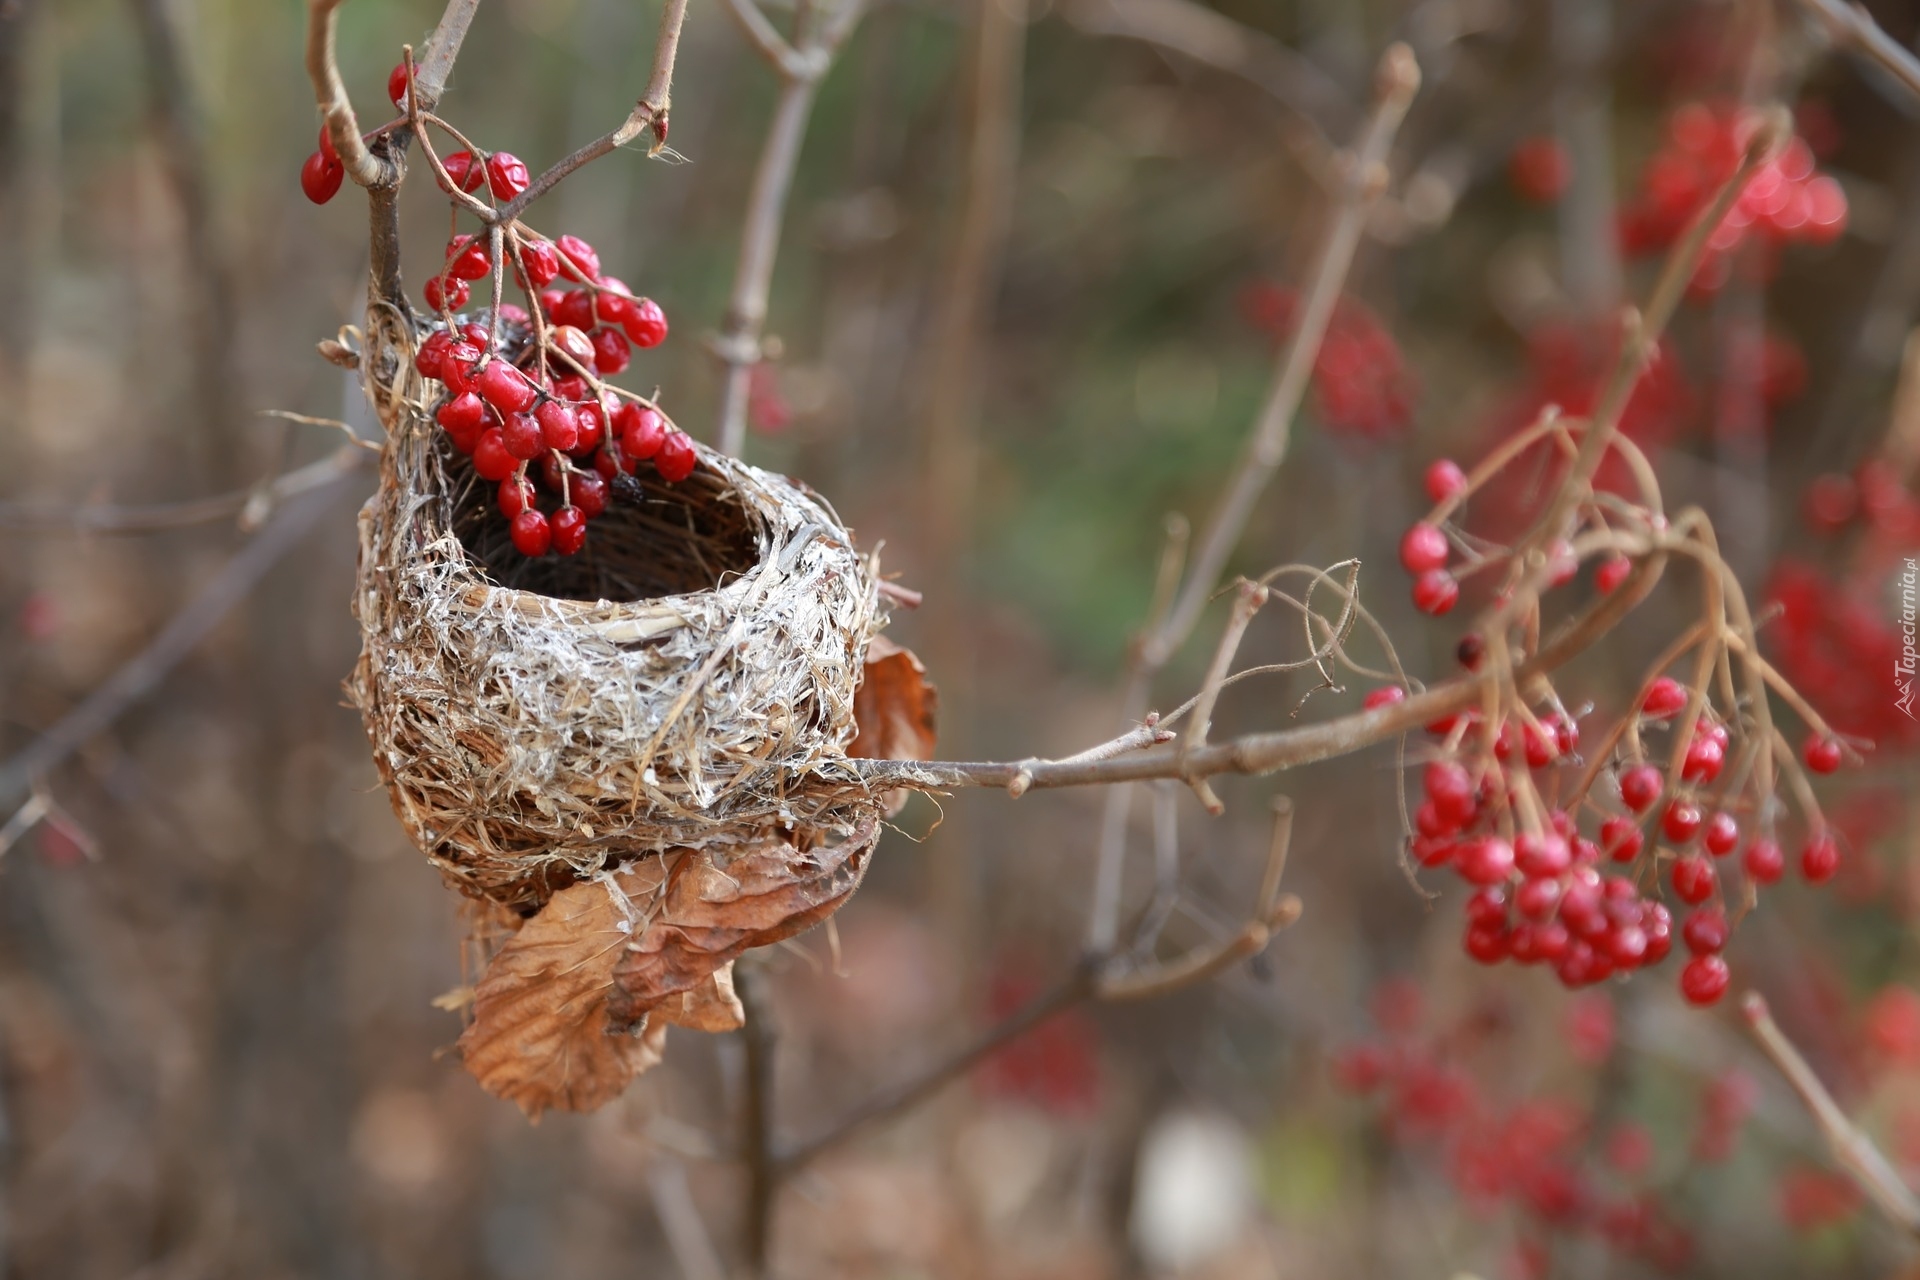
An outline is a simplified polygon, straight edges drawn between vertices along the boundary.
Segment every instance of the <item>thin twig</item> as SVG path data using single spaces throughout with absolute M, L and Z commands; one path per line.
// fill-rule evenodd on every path
M 1234 605 L 1196 699 L 1190 722 L 1191 726 L 1179 749 L 1179 758 L 1183 762 L 1190 758 L 1194 750 L 1204 748 L 1217 699 L 1248 626 L 1271 594 L 1265 586 L 1243 579 L 1236 594 Z M 1209 813 L 1217 816 L 1224 812 L 1224 806 L 1203 777 L 1184 778 Z
M 1920 1199 L 1905 1183 L 1870 1138 L 1847 1117 L 1801 1054 L 1774 1022 L 1763 996 L 1751 991 L 1742 1000 L 1741 1012 L 1756 1040 L 1802 1100 L 1818 1126 L 1836 1163 L 1871 1201 L 1900 1229 L 1912 1236 L 1920 1236 Z
M 671 1251 L 684 1280 L 726 1280 L 726 1272 L 688 1186 L 685 1168 L 680 1160 L 656 1154 L 649 1162 L 646 1173 L 650 1197 Z
M 736 989 L 746 1018 L 741 1033 L 744 1051 L 744 1095 L 742 1109 L 742 1148 L 748 1174 L 746 1245 L 753 1276 L 765 1275 L 768 1263 L 773 1209 L 781 1170 L 775 1153 L 773 1131 L 774 1045 L 776 1036 L 766 974 L 758 964 L 745 964 L 735 970 Z
M 337 481 L 292 501 L 177 613 L 147 647 L 119 669 L 31 744 L 0 766 L 0 809 L 15 803 L 27 793 L 33 780 L 50 772 L 160 683 L 288 551 L 292 550 L 332 507 Z
M 184 502 L 132 505 L 0 504 L 0 530 L 34 533 L 113 534 L 141 534 L 196 526 L 233 516 L 264 499 L 274 503 L 339 479 L 369 463 L 369 455 L 357 446 L 347 446 L 323 459 L 273 479 L 269 483 Z
M 1920 99 L 1920 60 L 1878 26 L 1868 10 L 1861 4 L 1844 4 L 1837 0 L 1799 0 L 1801 7 L 1817 20 L 1835 43 L 1880 66 L 1911 94 Z

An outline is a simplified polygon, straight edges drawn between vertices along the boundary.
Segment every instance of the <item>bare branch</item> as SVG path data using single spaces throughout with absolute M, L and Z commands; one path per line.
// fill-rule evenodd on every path
M 1741 1011 L 1753 1035 L 1802 1100 L 1818 1126 L 1836 1163 L 1893 1223 L 1911 1236 L 1920 1236 L 1920 1202 L 1868 1136 L 1850 1121 L 1801 1054 L 1774 1022 L 1763 996 L 1749 991 L 1742 1000 Z
M 268 483 L 200 499 L 181 502 L 137 505 L 0 504 L 0 529 L 33 533 L 140 534 L 190 527 L 231 517 L 264 499 L 274 503 L 334 481 L 368 463 L 369 455 L 358 446 L 348 446 L 321 460 L 277 477 Z
M 383 162 L 371 153 L 364 142 L 337 62 L 335 42 L 337 9 L 343 0 L 309 0 L 305 64 L 326 129 L 348 177 L 361 187 L 387 186 L 399 180 L 398 165 Z
M 1179 758 L 1183 763 L 1190 758 L 1194 750 L 1204 747 L 1218 695 L 1229 673 L 1240 643 L 1253 618 L 1269 599 L 1267 587 L 1243 579 L 1236 594 L 1233 609 L 1196 699 L 1190 729 L 1179 750 Z M 1224 805 L 1202 777 L 1184 778 L 1208 812 L 1216 816 L 1224 812 Z
M 778 32 L 753 0 L 726 0 L 727 10 L 748 40 L 769 63 L 787 79 L 798 78 L 798 54 Z
M 1838 0 L 1799 0 L 1800 5 L 1817 21 L 1835 43 L 1880 66 L 1910 93 L 1920 99 L 1920 60 L 1877 25 L 1870 13 L 1862 4 L 1843 4 Z

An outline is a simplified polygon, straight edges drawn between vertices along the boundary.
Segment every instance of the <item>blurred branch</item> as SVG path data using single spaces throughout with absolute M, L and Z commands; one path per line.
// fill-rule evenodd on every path
M 1346 127 L 1355 107 L 1342 87 L 1311 62 L 1272 37 L 1189 0 L 1069 0 L 1063 15 L 1071 25 L 1087 35 L 1125 38 L 1149 43 L 1253 84 L 1302 118 L 1324 137 L 1330 131 Z
M 775 1029 L 772 1023 L 771 996 L 762 966 L 749 962 L 735 968 L 736 990 L 745 1015 L 741 1032 L 744 1049 L 744 1097 L 742 1109 L 742 1143 L 748 1178 L 746 1245 L 751 1276 L 767 1274 L 772 1217 L 780 1173 L 778 1158 L 774 1152 L 773 1115 Z
M 177 529 L 214 522 L 263 504 L 278 505 L 281 501 L 340 479 L 370 462 L 372 456 L 360 446 L 346 446 L 323 459 L 261 484 L 201 499 L 169 503 L 133 505 L 80 505 L 60 503 L 0 504 L 0 530 L 34 533 L 139 534 Z
M 689 1188 L 684 1166 L 678 1159 L 657 1156 L 648 1163 L 647 1179 L 650 1196 L 675 1261 L 684 1280 L 726 1280 L 726 1271 L 718 1256 Z
M 232 357 L 236 347 L 237 313 L 231 265 L 223 249 L 199 114 L 174 26 L 164 0 L 133 0 L 132 7 L 140 32 L 148 75 L 150 108 L 170 180 L 179 203 L 191 276 L 198 300 L 198 313 L 188 328 L 194 359 L 194 399 L 210 430 L 199 445 L 210 464 L 206 472 L 217 480 L 230 479 L 238 458 L 240 438 L 235 404 L 237 385 Z
M 1227 489 L 1163 611 L 1150 620 L 1135 645 L 1123 704 L 1128 720 L 1140 719 L 1154 676 L 1190 636 L 1232 552 L 1237 548 L 1257 501 L 1285 456 L 1291 427 L 1364 228 L 1368 211 L 1388 185 L 1386 157 L 1419 83 L 1419 68 L 1408 46 L 1396 43 L 1385 51 L 1376 69 L 1375 104 L 1355 152 L 1346 158 L 1345 180 L 1316 258 L 1317 268 L 1292 336 Z M 1124 786 L 1108 796 L 1101 829 L 1087 935 L 1089 949 L 1100 952 L 1112 946 L 1117 928 L 1130 794 Z M 1218 750 L 1210 748 L 1184 757 L 1195 763 Z M 1118 764 L 1135 765 L 1144 757 L 1133 756 Z
M 1742 1012 L 1752 1034 L 1801 1099 L 1818 1126 L 1836 1163 L 1870 1200 L 1900 1229 L 1912 1236 L 1920 1236 L 1920 1202 L 1868 1136 L 1850 1121 L 1801 1054 L 1772 1019 L 1765 998 L 1751 991 L 1742 1000 Z
M 1115 953 L 1088 953 L 1071 971 L 1020 1010 L 908 1080 L 863 1103 L 818 1136 L 780 1152 L 775 1166 L 784 1177 L 870 1124 L 895 1116 L 924 1100 L 998 1050 L 1058 1014 L 1087 1001 L 1126 1001 L 1161 997 L 1200 983 L 1264 949 L 1274 932 L 1297 920 L 1302 907 L 1298 898 L 1277 892 L 1291 833 L 1291 807 L 1283 799 L 1275 803 L 1275 826 L 1254 918 L 1223 942 L 1198 948 L 1170 962 L 1117 970 Z
M 1798 0 L 1799 4 L 1823 29 L 1835 44 L 1880 66 L 1911 94 L 1920 99 L 1920 59 L 1880 28 L 1864 5 L 1842 3 L 1838 0 Z
M 752 0 L 728 0 L 729 11 L 752 43 L 779 73 L 783 85 L 752 182 L 736 272 L 725 317 L 710 345 L 725 367 L 716 440 L 719 450 L 737 457 L 743 449 L 751 371 L 762 359 L 761 331 L 791 182 L 819 84 L 864 10 L 865 0 L 846 0 L 816 32 L 802 34 L 797 47 L 778 34 Z
M 156 687 L 309 531 L 331 508 L 338 480 L 310 491 L 288 504 L 263 531 L 246 544 L 167 624 L 147 646 L 33 742 L 0 766 L 0 809 L 20 802 L 35 780 L 56 767 Z

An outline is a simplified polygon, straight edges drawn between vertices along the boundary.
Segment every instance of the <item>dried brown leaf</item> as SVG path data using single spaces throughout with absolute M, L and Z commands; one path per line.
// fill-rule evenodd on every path
M 731 960 L 713 972 L 707 981 L 690 990 L 668 998 L 649 1013 L 649 1025 L 669 1023 L 708 1033 L 722 1033 L 740 1029 L 744 1024 L 744 1009 L 733 985 L 733 965 Z
M 914 653 L 878 635 L 869 642 L 862 683 L 856 692 L 854 708 L 858 732 L 848 751 L 853 757 L 904 760 L 932 760 L 936 741 L 938 703 L 937 690 L 925 677 L 925 668 Z M 902 808 L 909 793 L 898 789 L 884 797 L 889 816 Z
M 823 845 L 804 851 L 784 839 L 772 838 L 742 847 L 719 846 L 686 854 L 673 863 L 663 892 L 651 907 L 649 924 L 618 962 L 613 973 L 618 990 L 609 1003 L 614 1025 L 630 1024 L 674 998 L 702 987 L 719 968 L 746 950 L 792 937 L 826 918 L 850 896 L 861 881 L 880 826 L 869 819 L 838 845 Z
M 493 957 L 474 992 L 473 1020 L 458 1042 L 467 1068 L 487 1091 L 516 1103 L 532 1119 L 548 1108 L 589 1111 L 616 1097 L 635 1076 L 659 1061 L 664 1041 L 664 1021 L 639 1037 L 625 1032 L 631 1021 L 610 1021 L 608 999 L 614 988 L 614 971 L 630 941 L 645 924 L 645 907 L 663 872 L 657 860 L 648 860 L 616 875 L 613 886 L 602 880 L 579 882 L 555 894 Z

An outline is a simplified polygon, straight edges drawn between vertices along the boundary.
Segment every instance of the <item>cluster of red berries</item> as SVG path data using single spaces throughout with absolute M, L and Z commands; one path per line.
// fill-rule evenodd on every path
M 1316 359 L 1313 377 L 1317 416 L 1322 425 L 1337 433 L 1374 441 L 1392 438 L 1410 425 L 1416 391 L 1416 381 L 1393 337 L 1369 309 L 1354 300 L 1342 298 L 1336 306 Z M 1249 323 L 1281 340 L 1288 338 L 1296 325 L 1299 299 L 1295 292 L 1267 282 L 1257 282 L 1242 291 L 1241 310 Z
M 1920 498 L 1916 498 L 1895 466 L 1878 457 L 1863 464 L 1851 475 L 1838 471 L 1817 476 L 1809 485 L 1804 498 L 1804 515 L 1809 526 L 1822 535 L 1836 536 L 1856 527 L 1863 528 L 1871 540 L 1907 550 L 1920 543 Z
M 1482 963 L 1548 964 L 1567 987 L 1581 987 L 1661 962 L 1672 951 L 1676 932 L 1691 956 L 1679 977 L 1682 994 L 1693 1004 L 1712 1004 L 1725 995 L 1731 975 L 1721 954 L 1732 930 L 1720 897 L 1721 863 L 1736 852 L 1750 886 L 1774 885 L 1784 874 L 1786 858 L 1778 842 L 1763 832 L 1749 839 L 1730 799 L 1721 805 L 1706 793 L 1725 767 L 1731 733 L 1708 712 L 1700 717 L 1684 753 L 1674 794 L 1652 764 L 1634 763 L 1617 772 L 1620 811 L 1599 816 L 1592 837 L 1582 833 L 1578 808 L 1552 808 L 1538 827 L 1511 831 L 1518 770 L 1547 771 L 1574 762 L 1580 734 L 1573 718 L 1556 710 L 1530 726 L 1500 725 L 1490 761 L 1477 775 L 1458 755 L 1457 743 L 1480 738 L 1477 711 L 1429 725 L 1449 752 L 1426 764 L 1410 853 L 1423 868 L 1450 867 L 1475 890 L 1466 903 L 1465 951 Z M 1673 720 L 1688 704 L 1687 690 L 1663 676 L 1650 685 L 1637 711 L 1643 731 Z M 1811 884 L 1830 880 L 1840 865 L 1839 842 L 1823 827 L 1815 828 L 1800 853 L 1800 871 Z M 1844 750 L 1836 739 L 1810 737 L 1802 756 L 1813 773 L 1831 773 L 1843 762 Z M 1668 885 L 1687 913 L 1679 922 L 1648 880 L 1654 869 L 1669 862 Z M 1384 688 L 1369 696 L 1369 706 L 1397 701 L 1398 689 Z M 1602 875 L 1604 862 L 1638 874 Z
M 1761 123 L 1753 113 L 1695 103 L 1678 108 L 1669 118 L 1666 144 L 1648 163 L 1640 176 L 1638 196 L 1621 213 L 1621 240 L 1629 254 L 1648 254 L 1665 250 L 1674 243 L 1737 170 L 1746 147 Z M 1787 242 L 1828 243 L 1845 230 L 1849 205 L 1837 180 L 1816 172 L 1814 152 L 1803 137 L 1796 137 L 1758 167 L 1711 238 L 1691 285 L 1697 292 L 1714 292 L 1730 278 L 1734 251 L 1753 241 L 1769 251 L 1758 260 L 1762 271 L 1771 270 L 1771 252 Z
M 1777 619 L 1761 633 L 1771 659 L 1786 678 L 1820 707 L 1824 715 L 1842 732 L 1870 739 L 1883 748 L 1920 743 L 1920 726 L 1899 708 L 1896 674 L 1902 661 L 1903 635 L 1889 603 L 1890 597 L 1876 576 L 1858 584 L 1803 561 L 1788 559 L 1778 562 L 1767 581 L 1764 600 Z
M 1566 1236 L 1595 1235 L 1622 1256 L 1638 1258 L 1661 1270 L 1684 1271 L 1694 1252 L 1689 1232 L 1669 1218 L 1657 1195 L 1646 1183 L 1657 1150 L 1649 1132 L 1630 1122 L 1616 1123 L 1597 1144 L 1590 1141 L 1593 1119 L 1583 1108 L 1563 1099 L 1535 1098 L 1504 1106 L 1485 1096 L 1470 1077 L 1449 1060 L 1463 1044 L 1487 1038 L 1486 1016 L 1475 1014 L 1441 1037 L 1421 1038 L 1414 1027 L 1382 1021 L 1383 1037 L 1342 1049 L 1332 1062 L 1335 1083 L 1347 1093 L 1381 1100 L 1389 1137 L 1406 1147 L 1435 1149 L 1449 1182 L 1470 1208 L 1483 1215 L 1509 1204 L 1540 1232 Z M 1530 1252 L 1549 1256 L 1548 1237 L 1530 1242 Z M 1596 1146 L 1601 1157 L 1597 1162 L 1587 1152 Z

